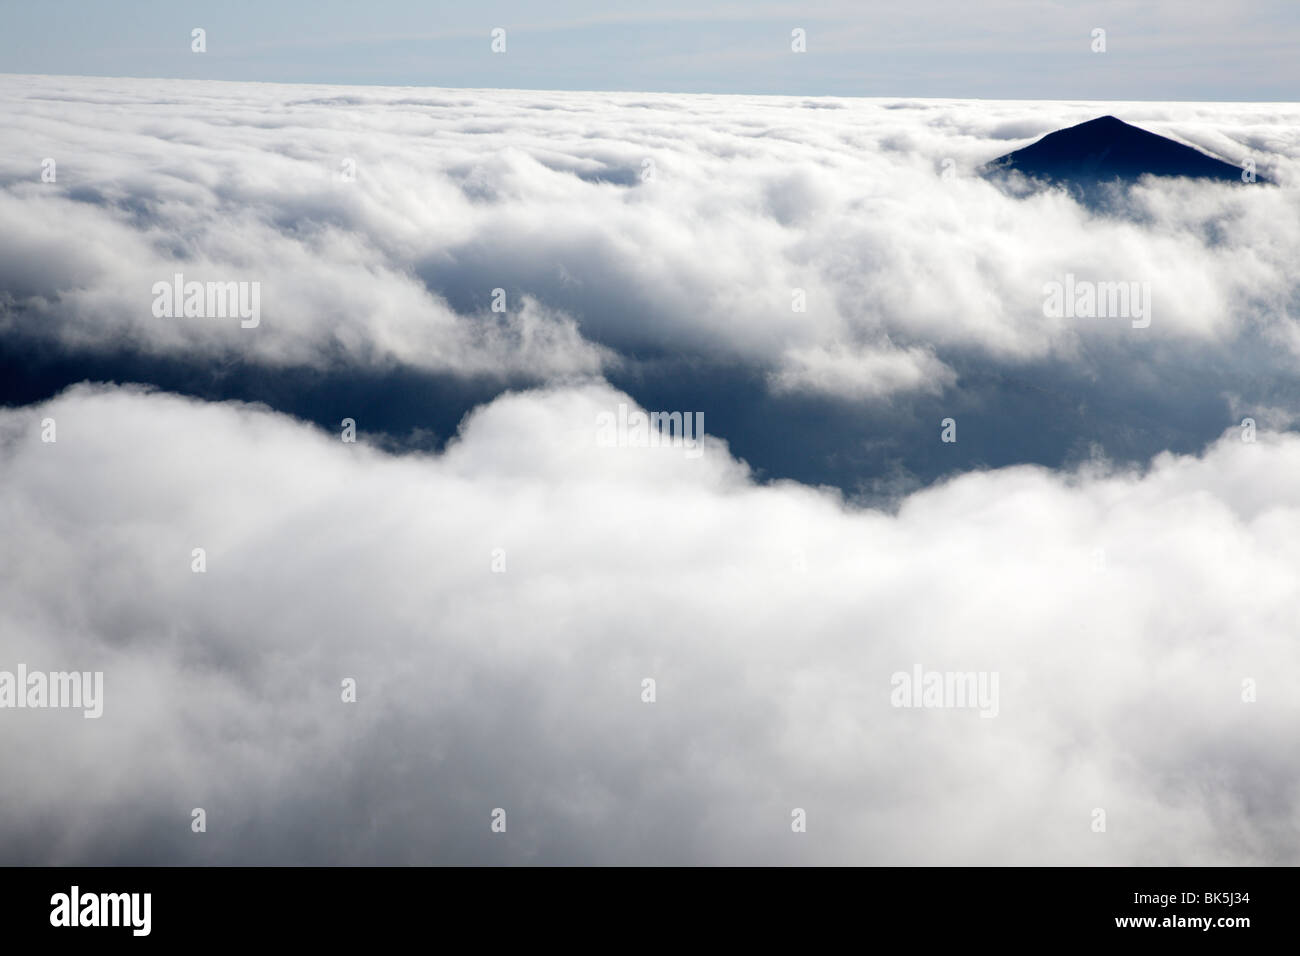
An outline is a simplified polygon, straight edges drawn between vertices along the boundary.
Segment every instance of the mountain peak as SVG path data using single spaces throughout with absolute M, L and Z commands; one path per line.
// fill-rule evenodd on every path
M 1086 190 L 1109 181 L 1133 182 L 1143 175 L 1199 178 L 1242 183 L 1241 168 L 1199 150 L 1129 124 L 1110 114 L 1044 135 L 1037 142 L 992 161 L 984 169 L 992 173 L 1016 170 L 1033 179 L 1079 185 Z

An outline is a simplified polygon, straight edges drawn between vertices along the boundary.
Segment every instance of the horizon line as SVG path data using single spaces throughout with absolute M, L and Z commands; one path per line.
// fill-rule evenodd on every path
M 485 87 L 426 84 L 297 80 L 242 79 L 166 76 L 143 76 L 109 73 L 19 73 L 0 71 L 0 77 L 71 79 L 96 79 L 190 83 L 260 84 L 282 86 L 322 86 L 452 90 L 468 92 L 529 93 L 588 93 L 618 95 L 695 96 L 766 98 L 883 100 L 903 99 L 933 102 L 1113 103 L 1157 104 L 1172 103 L 1300 105 L 1300 100 L 1262 99 L 1258 100 L 1183 98 L 1148 99 L 1072 97 L 935 96 L 898 93 L 861 94 L 749 92 L 698 90 L 691 91 L 638 89 L 594 89 L 574 87 Z

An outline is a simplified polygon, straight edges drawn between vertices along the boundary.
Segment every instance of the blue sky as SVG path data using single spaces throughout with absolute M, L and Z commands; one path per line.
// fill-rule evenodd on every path
M 1093 2 L 922 0 L 906 3 L 716 3 L 486 2 L 459 4 L 391 0 L 362 4 L 332 0 L 181 2 L 174 0 L 46 0 L 37 4 L 6 2 L 0 10 L 0 72 L 463 87 L 874 96 L 937 96 L 1067 99 L 1295 100 L 1300 70 L 1294 52 L 1300 37 L 1300 5 L 1287 0 L 1254 3 L 1247 14 L 1229 4 L 1202 5 L 1164 0 Z M 497 26 L 507 30 L 506 54 L 490 52 L 490 31 Z M 207 30 L 207 53 L 190 52 L 190 30 Z M 1099 26 L 1107 31 L 1107 52 L 1091 51 L 1091 31 Z M 791 30 L 807 31 L 807 53 L 791 52 Z

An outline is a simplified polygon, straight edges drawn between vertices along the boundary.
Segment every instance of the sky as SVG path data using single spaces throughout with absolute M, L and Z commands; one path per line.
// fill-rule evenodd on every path
M 1244 10 L 1229 4 L 1191 4 L 1177 0 L 1109 0 L 1102 2 L 1024 0 L 809 3 L 804 4 L 663 2 L 439 3 L 404 0 L 360 4 L 338 0 L 184 2 L 180 0 L 47 0 L 41 3 L 5 3 L 0 12 L 0 72 L 482 88 L 1037 99 L 1294 101 L 1300 72 L 1294 51 L 1300 43 L 1300 8 L 1288 0 L 1263 0 Z M 206 30 L 206 53 L 191 52 L 191 30 Z M 505 29 L 505 53 L 491 52 L 491 31 Z M 805 30 L 806 53 L 791 52 L 794 29 Z M 1106 30 L 1105 53 L 1092 51 L 1096 28 Z

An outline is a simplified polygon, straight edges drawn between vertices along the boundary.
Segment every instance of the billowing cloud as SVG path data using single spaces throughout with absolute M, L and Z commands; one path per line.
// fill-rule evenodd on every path
M 1161 455 L 1140 471 L 1094 463 L 1066 473 L 1029 466 L 968 474 L 904 497 L 894 513 L 853 508 L 837 492 L 789 483 L 759 485 L 716 437 L 695 457 L 678 448 L 603 447 L 595 422 L 630 398 L 600 383 L 508 393 L 475 411 L 443 454 L 394 456 L 254 406 L 201 402 L 135 388 L 78 386 L 46 404 L 0 411 L 0 538 L 14 544 L 0 554 L 0 668 L 104 671 L 104 714 L 94 721 L 72 711 L 5 710 L 0 717 L 0 831 L 5 862 L 303 862 L 1086 863 L 1090 864 L 1297 863 L 1300 760 L 1292 743 L 1300 715 L 1295 612 L 1300 596 L 1300 437 L 1232 429 L 1199 456 Z M 891 678 L 916 669 L 999 674 L 998 714 L 891 706 Z M 192 808 L 206 809 L 207 833 L 190 832 Z M 491 833 L 491 812 L 506 809 L 507 833 Z M 807 833 L 791 833 L 793 809 L 807 811 Z M 340 700 L 343 679 L 356 679 L 357 703 Z M 206 549 L 206 573 L 192 572 L 192 549 Z M 642 702 L 644 679 L 655 679 L 655 702 Z
M 964 360 L 1010 369 L 1062 360 L 1082 376 L 1130 380 L 1165 361 L 1184 366 L 1264 344 L 1269 364 L 1227 362 L 1238 380 L 1292 381 L 1297 356 L 1295 254 L 1300 247 L 1295 109 L 1279 104 L 1084 104 L 779 98 L 285 86 L 201 83 L 8 77 L 0 85 L 0 107 L 16 149 L 0 160 L 2 330 L 87 349 L 130 348 L 192 360 L 241 358 L 272 366 L 389 367 L 524 374 L 540 382 L 667 354 L 753 367 L 780 391 L 816 392 L 862 401 L 952 390 Z M 1052 129 L 1108 112 L 1240 162 L 1250 159 L 1287 189 L 1155 181 L 1135 190 L 1121 216 L 1092 213 L 1059 193 L 1012 197 L 972 174 L 980 164 Z M 189 282 L 260 282 L 263 318 L 255 329 L 223 319 L 157 317 L 151 288 L 179 273 Z M 1134 328 L 1122 318 L 1046 317 L 1044 287 L 1068 276 L 1095 283 L 1146 282 L 1153 298 L 1150 328 Z M 41 182 L 42 160 L 56 161 L 57 181 Z

